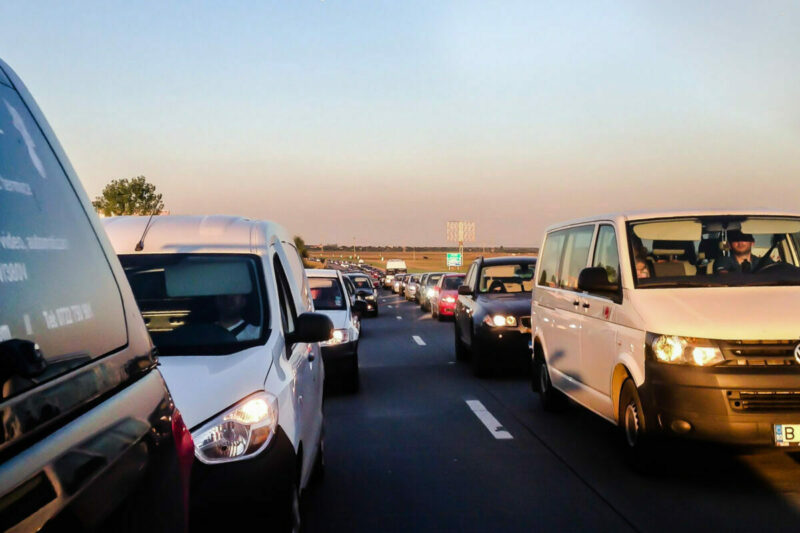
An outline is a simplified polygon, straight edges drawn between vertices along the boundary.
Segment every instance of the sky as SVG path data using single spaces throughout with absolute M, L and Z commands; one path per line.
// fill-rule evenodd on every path
M 0 56 L 21 76 L 47 117 L 92 198 L 112 179 L 144 176 L 158 187 L 171 214 L 235 214 L 276 221 L 309 242 L 422 246 L 446 244 L 446 220 L 475 221 L 477 246 L 538 246 L 547 225 L 574 218 L 625 210 L 707 208 L 769 208 L 800 211 L 800 4 L 792 1 L 657 2 L 345 0 L 217 1 L 172 2 L 4 0 L 0 3 Z

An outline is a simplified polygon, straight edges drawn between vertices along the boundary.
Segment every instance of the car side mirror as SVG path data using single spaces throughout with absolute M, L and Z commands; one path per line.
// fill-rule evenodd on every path
M 329 340 L 333 333 L 333 324 L 329 317 L 320 313 L 306 312 L 298 316 L 295 325 L 295 330 L 291 334 L 287 335 L 287 342 L 292 343 L 302 342 L 309 343 L 319 342 Z
M 474 294 L 473 293 L 470 286 L 465 285 L 460 285 L 458 288 L 458 294 L 460 295 L 471 296 Z
M 620 291 L 620 287 L 619 283 L 609 283 L 607 271 L 601 267 L 589 267 L 584 269 L 579 273 L 578 280 L 578 286 L 579 290 L 612 298 L 614 301 L 618 301 Z

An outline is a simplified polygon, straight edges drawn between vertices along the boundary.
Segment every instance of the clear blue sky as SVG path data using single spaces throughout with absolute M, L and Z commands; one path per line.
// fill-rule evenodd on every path
M 475 220 L 478 244 L 538 245 L 544 225 L 578 216 L 626 209 L 692 207 L 766 207 L 800 210 L 800 4 L 792 1 L 659 2 L 319 1 L 232 2 L 4 1 L 0 5 L 0 56 L 20 73 L 48 117 L 92 197 L 111 179 L 144 175 L 157 185 L 172 213 L 231 213 L 275 220 L 312 242 L 403 244 L 444 244 L 446 219 Z

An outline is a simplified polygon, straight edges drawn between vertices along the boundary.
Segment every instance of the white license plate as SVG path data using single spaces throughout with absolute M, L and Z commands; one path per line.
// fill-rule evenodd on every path
M 774 427 L 774 433 L 776 446 L 800 446 L 800 424 L 776 424 Z

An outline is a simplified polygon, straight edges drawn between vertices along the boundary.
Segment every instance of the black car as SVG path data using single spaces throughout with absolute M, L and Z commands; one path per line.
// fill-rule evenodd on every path
M 355 291 L 355 301 L 364 301 L 365 316 L 377 317 L 379 313 L 378 304 L 378 290 L 374 288 L 372 279 L 369 274 L 359 273 L 347 273 L 346 275 L 353 284 Z
M 493 369 L 503 364 L 518 362 L 527 366 L 530 356 L 529 342 L 531 337 L 530 318 L 532 287 L 536 258 L 530 257 L 511 256 L 485 259 L 479 258 L 470 266 L 463 285 L 459 286 L 454 315 L 456 356 L 459 361 L 471 358 L 473 372 L 478 376 L 485 376 Z
M 69 161 L 30 94 L 12 70 L 0 60 L 0 192 L 0 218 L 4 242 L 0 249 L 0 454 L 0 531 L 184 531 L 187 525 L 188 481 L 194 455 L 194 445 L 159 371 L 153 346 L 122 268 Z

